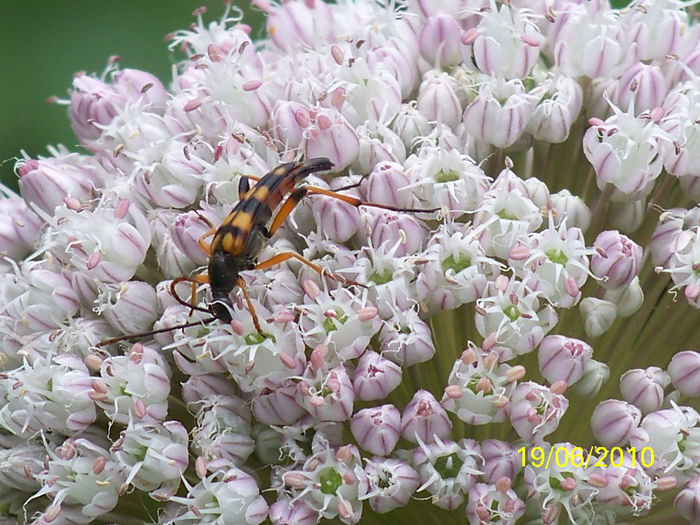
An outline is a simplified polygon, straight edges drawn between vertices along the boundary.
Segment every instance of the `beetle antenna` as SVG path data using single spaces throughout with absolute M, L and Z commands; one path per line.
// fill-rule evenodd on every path
M 135 334 L 118 337 L 102 341 L 95 345 L 97 348 L 102 347 L 116 342 L 154 335 L 180 329 L 196 326 L 203 324 L 208 324 L 216 320 L 216 317 L 212 317 L 207 319 L 187 323 L 171 327 Z

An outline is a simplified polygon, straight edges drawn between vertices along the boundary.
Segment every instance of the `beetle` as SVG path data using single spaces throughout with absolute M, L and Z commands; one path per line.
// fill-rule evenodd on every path
M 402 208 L 366 201 L 347 195 L 317 187 L 299 184 L 311 173 L 330 170 L 334 166 L 328 158 L 320 157 L 302 161 L 285 163 L 276 167 L 262 177 L 243 176 L 238 184 L 239 201 L 218 228 L 208 222 L 210 229 L 199 238 L 198 245 L 209 257 L 206 274 L 198 274 L 192 277 L 185 276 L 174 279 L 170 286 L 170 292 L 177 301 L 191 309 L 211 314 L 210 318 L 173 327 L 105 340 L 99 343 L 98 347 L 115 342 L 218 321 L 228 323 L 232 322 L 230 293 L 237 287 L 241 290 L 257 331 L 264 337 L 260 324 L 240 273 L 247 270 L 269 268 L 293 257 L 320 274 L 345 284 L 365 286 L 329 272 L 294 252 L 281 252 L 262 262 L 256 262 L 256 258 L 266 241 L 275 233 L 298 204 L 307 194 L 318 194 L 338 199 L 356 207 L 366 206 L 401 212 L 435 212 L 441 208 L 425 209 Z M 207 308 L 197 306 L 194 300 L 197 284 L 210 284 L 212 299 Z M 176 285 L 189 281 L 192 285 L 192 296 L 189 302 L 182 299 L 176 291 Z M 340 191 L 359 186 L 366 175 L 358 182 L 339 189 Z M 250 179 L 258 183 L 250 188 Z M 213 235 L 211 242 L 207 243 L 205 239 Z

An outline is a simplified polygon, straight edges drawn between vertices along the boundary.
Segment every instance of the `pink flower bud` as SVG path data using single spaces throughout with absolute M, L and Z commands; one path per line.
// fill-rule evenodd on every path
M 71 94 L 70 114 L 73 130 L 83 143 L 87 145 L 100 136 L 101 130 L 96 124 L 104 126 L 109 124 L 116 115 L 130 102 L 143 101 L 144 107 L 159 112 L 164 108 L 168 98 L 168 93 L 158 78 L 148 72 L 132 69 L 112 71 L 112 85 L 108 84 L 101 80 L 84 74 L 76 76 L 73 81 L 74 90 Z
M 418 200 L 408 187 L 410 182 L 401 164 L 392 162 L 381 162 L 375 166 L 366 183 L 366 194 L 369 201 L 401 208 L 409 208 L 418 206 Z
M 438 73 L 430 71 L 424 76 L 424 79 L 420 86 L 417 101 L 417 109 L 430 119 L 443 123 L 452 128 L 456 127 L 459 122 L 462 111 L 462 107 L 457 94 L 459 90 L 459 86 L 454 78 L 445 73 Z
M 432 65 L 441 68 L 446 68 L 457 64 L 461 62 L 460 45 L 461 28 L 455 19 L 451 16 L 441 11 L 429 17 L 425 23 L 418 37 L 418 43 L 421 56 Z
M 400 89 L 400 94 L 403 100 L 407 100 L 416 87 L 419 76 L 414 53 L 403 47 L 404 41 L 401 46 L 389 44 L 378 47 L 368 52 L 366 56 L 367 62 L 374 71 L 378 68 L 387 69 L 397 79 Z
M 622 375 L 620 379 L 620 390 L 624 399 L 639 408 L 643 414 L 649 413 L 660 409 L 664 398 L 664 390 L 670 381 L 668 374 L 658 367 L 650 367 L 644 370 L 640 369 L 635 369 L 629 370 Z
M 409 214 L 385 211 L 383 210 L 372 214 L 370 225 L 372 245 L 377 249 L 385 244 L 388 249 L 396 246 L 393 256 L 400 257 L 415 253 L 423 248 L 425 233 L 424 227 L 416 218 Z
M 380 456 L 388 456 L 393 450 L 399 439 L 401 415 L 398 409 L 390 404 L 360 410 L 354 415 L 350 424 L 351 431 L 359 446 L 371 453 Z
M 479 139 L 498 148 L 503 148 L 511 145 L 519 139 L 524 131 L 527 122 L 536 104 L 540 98 L 540 92 L 526 92 L 518 79 L 505 83 L 500 79 L 494 79 L 488 84 L 484 84 L 480 92 L 464 111 L 462 121 L 467 132 Z
M 147 283 L 142 281 L 131 281 L 115 286 L 109 286 L 99 294 L 97 307 L 109 324 L 120 332 L 126 334 L 143 332 L 149 330 L 158 318 L 159 314 L 155 289 Z
M 658 107 L 662 104 L 668 90 L 667 82 L 659 66 L 654 64 L 645 64 L 641 62 L 637 62 L 626 69 L 618 81 L 615 91 L 614 100 L 617 106 L 624 108 L 632 107 L 638 113 Z
M 595 436 L 601 444 L 607 446 L 618 445 L 622 445 L 628 442 L 631 435 L 638 427 L 641 420 L 641 412 L 637 407 L 629 403 L 611 398 L 600 403 L 594 410 L 591 419 L 591 427 Z
M 355 233 L 359 225 L 360 217 L 357 208 L 349 204 L 333 198 L 319 198 L 313 200 L 311 205 L 314 217 L 320 233 L 326 238 L 339 243 L 343 243 L 349 240 Z
M 269 507 L 269 518 L 273 525 L 315 525 L 319 519 L 319 513 L 308 505 L 303 499 L 298 499 L 292 500 L 288 498 L 280 498 Z
M 335 26 L 332 13 L 329 6 L 321 2 L 308 3 L 295 1 L 272 5 L 267 18 L 267 31 L 272 41 L 285 52 L 301 46 L 312 46 L 319 40 L 329 42 L 335 42 Z
M 677 513 L 683 518 L 693 523 L 700 521 L 700 476 L 696 476 L 678 493 L 674 500 L 674 506 Z
M 538 357 L 540 371 L 550 384 L 562 380 L 569 384 L 573 384 L 583 376 L 586 365 L 592 354 L 592 348 L 586 342 L 560 335 L 546 336 L 540 345 Z
M 310 122 L 309 113 L 308 109 L 300 103 L 292 101 L 280 100 L 276 102 L 272 112 L 272 118 L 271 135 L 288 149 L 298 148 L 302 144 L 304 131 Z
M 496 483 L 500 478 L 505 477 L 509 479 L 514 479 L 520 471 L 522 467 L 521 459 L 518 455 L 515 446 L 508 442 L 494 439 L 489 439 L 481 442 L 480 448 L 484 463 L 482 468 L 484 480 L 490 483 Z
M 700 396 L 700 353 L 691 350 L 687 350 L 676 353 L 669 364 L 668 370 L 673 386 L 685 396 L 694 397 Z
M 20 190 L 27 203 L 33 203 L 52 216 L 56 207 L 64 205 L 64 199 L 70 196 L 82 201 L 88 201 L 92 199 L 96 188 L 103 184 L 96 168 L 93 164 L 93 159 L 72 154 L 63 156 L 37 160 L 31 159 L 25 159 L 18 162 L 16 168 L 20 178 L 19 183 Z
M 198 244 L 199 239 L 210 229 L 209 225 L 194 211 L 189 211 L 178 216 L 172 225 L 171 229 L 171 233 L 175 246 L 197 265 L 205 265 L 208 259 L 206 254 Z M 214 217 L 208 217 L 211 221 Z M 209 242 L 210 238 L 204 241 Z
M 597 253 L 591 257 L 591 270 L 593 274 L 602 279 L 599 283 L 606 288 L 616 288 L 628 285 L 638 274 L 642 256 L 642 250 L 640 246 L 626 236 L 621 234 L 616 230 L 601 232 L 593 243 Z
M 20 260 L 34 250 L 35 243 L 38 238 L 43 221 L 32 211 L 28 207 L 25 201 L 18 196 L 8 193 L 0 193 L 0 254 L 14 260 Z
M 365 401 L 379 399 L 383 399 L 401 383 L 402 375 L 401 368 L 393 362 L 386 359 L 374 351 L 368 350 L 362 354 L 353 376 L 353 388 L 358 399 Z
M 306 158 L 323 157 L 329 158 L 334 166 L 334 171 L 341 171 L 350 165 L 357 157 L 359 153 L 359 139 L 355 130 L 337 110 L 330 110 L 316 118 L 316 123 L 308 128 L 305 136 L 306 140 L 304 146 Z
M 96 125 L 108 125 L 127 101 L 127 96 L 123 93 L 118 92 L 114 87 L 96 78 L 83 74 L 75 77 L 73 83 L 74 90 L 71 94 L 70 117 L 73 130 L 82 143 L 88 143 L 98 138 L 102 130 Z
M 563 75 L 559 75 L 544 84 L 548 87 L 547 95 L 537 104 L 527 124 L 527 130 L 537 140 L 553 143 L 559 143 L 564 141 L 568 138 L 571 127 L 578 118 L 580 113 L 583 99 L 583 94 L 580 84 L 573 78 Z
M 431 393 L 425 390 L 418 390 L 404 410 L 401 421 L 401 435 L 408 440 L 415 443 L 421 441 L 425 443 L 431 443 L 438 439 L 445 439 L 450 435 L 452 424 L 445 410 L 438 402 Z
M 251 407 L 253 415 L 261 423 L 269 425 L 288 425 L 293 423 L 297 420 L 305 413 L 304 408 L 296 402 L 295 397 L 297 388 L 293 385 L 270 389 L 266 389 L 253 398 Z

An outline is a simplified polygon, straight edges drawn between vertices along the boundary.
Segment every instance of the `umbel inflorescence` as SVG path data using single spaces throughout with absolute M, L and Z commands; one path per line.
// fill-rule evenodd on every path
M 57 146 L 49 156 L 17 162 L 21 197 L 8 193 L 0 202 L 0 523 L 121 523 L 311 524 L 333 518 L 346 523 L 607 523 L 700 520 L 700 416 L 695 408 L 700 390 L 700 123 L 700 31 L 679 0 L 653 0 L 614 10 L 604 1 L 417 0 L 383 3 L 355 0 L 272 3 L 258 0 L 255 5 L 267 13 L 267 38 L 254 43 L 235 8 L 206 26 L 199 11 L 191 29 L 170 34 L 170 47 L 181 57 L 168 88 L 147 72 L 119 68 L 113 60 L 102 76 L 77 75 L 69 98 L 70 119 L 81 146 L 76 153 Z M 237 201 L 241 176 L 260 176 L 281 163 L 319 157 L 329 158 L 334 168 L 308 177 L 313 186 L 332 189 L 358 184 L 343 193 L 400 208 L 441 208 L 441 213 L 406 213 L 353 206 L 322 195 L 308 196 L 265 245 L 259 260 L 290 250 L 363 287 L 341 285 L 294 261 L 243 274 L 264 334 L 258 332 L 239 290 L 233 297 L 232 323 L 209 323 L 97 348 L 102 340 L 204 320 L 170 295 L 171 280 L 200 272 L 208 259 L 198 242 L 211 224 L 218 225 Z M 196 301 L 208 307 L 207 286 L 201 286 Z

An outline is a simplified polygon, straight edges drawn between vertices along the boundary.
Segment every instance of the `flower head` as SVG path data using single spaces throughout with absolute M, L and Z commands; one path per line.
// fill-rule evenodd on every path
M 131 522 L 241 524 L 380 523 L 434 520 L 484 523 L 617 523 L 645 514 L 672 522 L 672 512 L 697 522 L 700 491 L 698 310 L 700 306 L 700 37 L 690 1 L 660 0 L 613 10 L 607 1 L 378 0 L 254 0 L 266 17 L 267 36 L 256 41 L 240 10 L 228 4 L 221 19 L 209 23 L 200 8 L 192 25 L 167 37 L 177 62 L 167 85 L 149 73 L 121 67 L 113 58 L 102 75 L 76 74 L 66 105 L 81 151 L 50 147 L 48 157 L 22 156 L 17 165 L 21 197 L 3 188 L 0 197 L 0 521 L 47 523 Z

